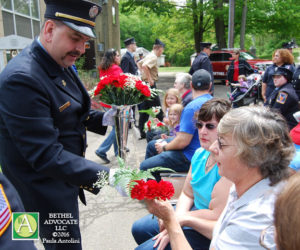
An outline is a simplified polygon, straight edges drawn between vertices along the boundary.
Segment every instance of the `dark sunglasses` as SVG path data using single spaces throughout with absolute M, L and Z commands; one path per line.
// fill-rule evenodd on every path
M 206 123 L 205 126 L 208 130 L 212 130 L 216 128 L 217 126 L 213 124 L 209 123 Z M 198 129 L 202 129 L 204 125 L 202 122 L 196 122 L 196 126 Z

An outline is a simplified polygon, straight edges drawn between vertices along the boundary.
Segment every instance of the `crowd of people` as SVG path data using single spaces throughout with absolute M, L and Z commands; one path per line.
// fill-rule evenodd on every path
M 138 105 L 138 109 L 143 110 L 154 107 L 161 107 L 156 120 L 165 123 L 169 131 L 165 133 L 154 133 L 145 148 L 145 160 L 140 163 L 140 171 L 160 166 L 186 173 L 185 183 L 175 208 L 168 201 L 156 200 L 145 200 L 149 212 L 156 216 L 148 215 L 133 223 L 132 234 L 140 249 L 252 249 L 273 248 L 297 250 L 300 246 L 297 229 L 300 224 L 299 211 L 300 194 L 299 185 L 300 178 L 299 169 L 300 156 L 299 67 L 295 69 L 293 55 L 286 49 L 275 50 L 273 57 L 274 64 L 267 69 L 263 77 L 262 90 L 264 105 L 233 108 L 229 100 L 214 97 L 214 81 L 212 68 L 209 58 L 211 43 L 201 42 L 201 48 L 188 73 L 176 74 L 174 86 L 167 91 L 162 106 L 158 95 Z M 86 205 L 84 190 L 96 194 L 101 190 L 95 183 L 112 183 L 114 170 L 84 158 L 87 145 L 86 130 L 105 135 L 108 126 L 103 122 L 109 113 L 90 109 L 90 98 L 74 67 L 75 62 L 85 51 L 85 43 L 94 36 L 95 17 L 101 12 L 101 7 L 93 2 L 84 1 L 70 9 L 68 0 L 46 0 L 45 21 L 39 35 L 32 44 L 12 59 L 0 75 L 0 162 L 3 173 L 0 174 L 0 198 L 1 212 L 6 212 L 6 221 L 0 223 L 0 246 L 9 249 L 36 249 L 31 240 L 12 241 L 12 212 L 23 211 L 39 211 L 39 234 L 45 249 L 82 249 L 79 219 L 78 199 Z M 121 58 L 118 50 L 110 49 L 106 51 L 99 67 L 99 78 L 109 75 L 116 76 L 125 73 L 138 75 L 153 88 L 158 88 L 158 60 L 166 45 L 160 39 L 155 39 L 152 52 L 137 61 L 133 57 L 137 46 L 134 38 L 128 38 L 124 42 L 128 52 Z M 246 78 L 253 71 L 247 62 L 239 58 L 240 51 L 235 49 L 228 73 L 228 79 L 232 87 L 241 87 L 241 93 L 248 88 Z M 45 223 L 54 215 L 67 215 L 78 223 L 67 224 L 68 238 L 74 241 L 58 243 L 49 241 L 57 229 L 54 224 Z M 106 153 L 113 144 L 116 156 L 118 149 L 114 126 L 110 133 L 95 153 L 106 163 L 110 162 Z M 148 119 L 147 113 L 140 113 L 138 125 L 141 140 L 146 138 L 144 126 Z M 161 178 L 161 172 L 154 172 L 154 177 L 158 182 Z M 291 221 L 290 214 L 295 216 Z

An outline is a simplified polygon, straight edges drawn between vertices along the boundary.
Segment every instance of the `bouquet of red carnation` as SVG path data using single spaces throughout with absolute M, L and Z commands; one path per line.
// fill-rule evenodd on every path
M 144 171 L 136 169 L 133 169 L 127 166 L 125 166 L 125 162 L 122 158 L 118 157 L 118 161 L 121 168 L 116 169 L 114 176 L 114 186 L 118 186 L 122 188 L 127 194 L 129 196 L 133 199 L 143 200 L 144 199 L 163 199 L 161 200 L 171 199 L 175 192 L 172 183 L 162 180 L 158 183 L 153 176 L 151 172 L 162 171 L 174 172 L 172 169 L 159 167 L 154 168 Z
M 139 77 L 128 73 L 123 73 L 118 76 L 104 76 L 100 78 L 100 81 L 97 86 L 93 89 L 91 93 L 90 93 L 92 97 L 99 96 L 101 102 L 112 105 L 118 105 L 116 106 L 125 105 L 132 105 L 140 103 L 144 101 L 157 93 L 152 89 L 150 87 L 147 83 L 143 82 Z
M 173 186 L 171 182 L 166 181 L 162 180 L 158 183 L 157 181 L 153 180 L 148 180 L 146 183 L 143 179 L 141 180 L 136 180 L 132 182 L 136 183 L 131 189 L 131 190 L 130 194 L 132 199 L 136 199 L 140 200 L 147 199 L 159 199 L 164 200 L 171 199 L 174 194 L 175 191 Z

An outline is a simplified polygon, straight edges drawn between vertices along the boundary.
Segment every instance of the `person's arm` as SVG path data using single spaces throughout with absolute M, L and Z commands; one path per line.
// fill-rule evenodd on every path
M 148 211 L 152 214 L 163 220 L 166 229 L 169 235 L 170 242 L 172 250 L 188 250 L 192 249 L 184 235 L 184 234 L 180 225 L 177 221 L 176 218 L 174 210 L 172 206 L 168 201 L 150 200 L 145 200 L 145 202 L 147 206 Z
M 146 77 L 146 81 L 151 85 L 149 86 L 153 86 L 154 85 L 154 81 L 151 76 L 150 70 L 147 65 L 144 65 L 143 63 L 142 69 Z
M 164 151 L 175 150 L 182 150 L 187 146 L 189 145 L 192 139 L 193 136 L 194 135 L 183 132 L 177 132 L 175 137 L 171 142 L 167 143 L 166 142 L 156 143 L 155 146 L 158 153 L 160 153 Z
M 262 82 L 264 83 L 262 83 L 262 87 L 261 91 L 262 97 L 265 103 L 267 101 L 266 96 L 267 83 Z
M 246 60 L 244 60 L 244 63 L 246 75 L 254 73 L 254 70 Z

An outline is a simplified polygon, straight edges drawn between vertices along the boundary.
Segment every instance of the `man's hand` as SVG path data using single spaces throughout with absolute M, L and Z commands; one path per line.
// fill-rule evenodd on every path
M 164 141 L 160 142 L 156 142 L 155 145 L 156 150 L 159 155 L 162 151 L 163 153 L 163 146 L 169 143 L 165 142 L 167 141 Z

